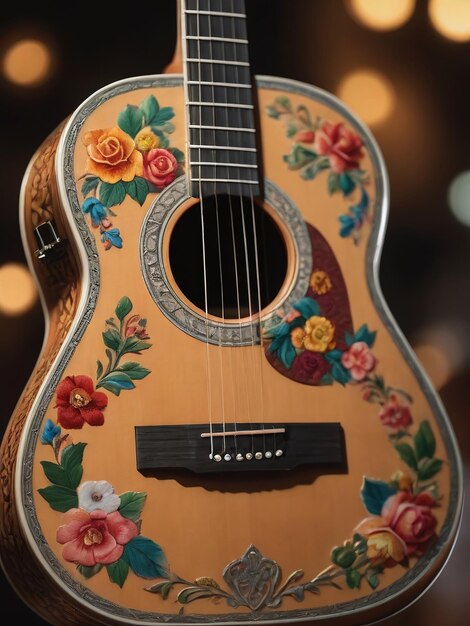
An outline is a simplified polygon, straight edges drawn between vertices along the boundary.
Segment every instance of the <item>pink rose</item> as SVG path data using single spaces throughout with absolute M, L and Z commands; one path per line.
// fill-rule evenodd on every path
M 342 123 L 335 124 L 325 121 L 319 131 L 317 131 L 313 148 L 318 154 L 329 157 L 332 170 L 336 173 L 341 173 L 347 170 L 358 168 L 360 160 L 364 155 L 362 148 L 363 144 L 359 136 L 344 127 Z
M 165 149 L 157 148 L 148 151 L 148 153 L 144 154 L 144 177 L 154 185 L 159 188 L 167 187 L 175 178 L 178 165 L 177 161 L 173 154 Z
M 376 359 L 365 342 L 360 341 L 352 344 L 348 351 L 343 353 L 341 359 L 342 365 L 349 370 L 352 377 L 355 381 L 362 381 L 366 376 L 370 372 L 376 367 Z
M 138 535 L 137 525 L 129 519 L 125 518 L 117 511 L 108 514 L 104 511 L 98 509 L 90 512 L 75 508 L 66 512 L 64 516 L 65 524 L 58 528 L 56 538 L 60 544 L 65 544 L 63 551 L 63 557 L 67 561 L 86 566 L 92 567 L 98 564 L 108 564 L 116 562 L 122 555 L 125 544 Z
M 379 417 L 383 425 L 396 429 L 408 426 L 413 421 L 408 406 L 400 404 L 396 395 L 392 394 L 389 399 L 382 407 L 379 413 Z
M 401 491 L 396 494 L 388 498 L 384 504 L 381 513 L 381 517 L 385 520 L 387 524 L 405 543 L 407 547 L 407 554 L 411 554 L 419 549 L 419 546 L 429 541 L 434 535 L 437 521 L 431 511 L 431 507 L 436 503 L 433 498 L 429 493 L 423 492 L 415 496 L 405 491 Z

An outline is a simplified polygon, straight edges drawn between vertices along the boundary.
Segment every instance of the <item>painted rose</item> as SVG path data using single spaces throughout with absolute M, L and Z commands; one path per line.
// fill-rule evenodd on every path
M 319 384 L 322 378 L 329 371 L 329 365 L 320 352 L 314 352 L 307 350 L 305 350 L 295 359 L 291 369 L 291 372 L 294 378 L 300 382 L 307 384 Z
M 86 172 L 97 176 L 106 183 L 116 183 L 122 180 L 126 182 L 132 181 L 137 176 L 143 176 L 143 161 L 142 154 L 135 147 L 135 141 L 117 126 L 107 129 L 100 129 L 87 132 L 84 136 L 84 143 L 87 149 L 88 157 L 86 164 Z
M 375 367 L 377 362 L 368 345 L 363 341 L 353 343 L 349 349 L 342 354 L 341 361 L 342 365 L 349 371 L 354 381 L 362 381 Z
M 381 511 L 381 515 L 367 518 L 360 523 L 355 531 L 368 538 L 368 549 L 370 544 L 371 554 L 380 545 L 384 546 L 385 539 L 384 534 L 389 533 L 388 545 L 393 547 L 388 555 L 396 561 L 399 554 L 398 541 L 401 541 L 404 548 L 404 557 L 420 551 L 420 548 L 434 537 L 437 521 L 431 510 L 435 503 L 434 499 L 429 493 L 423 492 L 415 496 L 405 491 L 399 491 L 385 501 Z M 376 535 L 382 536 L 380 541 Z
M 136 147 L 139 151 L 146 152 L 152 149 L 158 148 L 160 144 L 160 141 L 156 134 L 152 131 L 150 127 L 146 127 L 139 131 L 135 138 L 135 143 Z
M 316 134 L 313 148 L 318 154 L 330 157 L 329 158 L 332 170 L 336 173 L 341 173 L 345 171 L 358 168 L 360 161 L 364 155 L 362 148 L 363 144 L 359 136 L 349 130 L 341 123 L 334 124 L 325 120 L 320 129 Z
M 310 130 L 302 130 L 304 131 L 300 131 L 295 135 L 294 140 L 301 143 L 305 143 L 310 144 L 314 142 L 315 136 L 315 135 L 314 131 Z
M 386 403 L 383 404 L 379 413 L 379 417 L 383 425 L 396 429 L 402 428 L 408 426 L 412 421 L 411 413 L 407 405 L 402 405 L 395 394 L 392 394 Z
M 138 529 L 135 523 L 129 519 L 125 518 L 117 511 L 109 514 L 102 510 L 96 510 L 89 512 L 76 508 L 68 510 L 64 517 L 64 524 L 58 528 L 56 538 L 59 544 L 65 544 L 63 550 L 63 558 L 70 562 L 90 567 L 100 564 L 104 565 L 116 562 L 122 555 L 125 545 L 132 539 L 138 535 Z
M 332 323 L 324 317 L 318 316 L 311 316 L 306 322 L 304 328 L 305 336 L 303 342 L 305 349 L 317 352 L 323 352 L 334 347 L 334 343 L 333 340 L 335 329 Z
M 84 375 L 68 376 L 58 385 L 56 392 L 57 399 L 56 404 L 58 411 L 58 421 L 64 428 L 71 429 L 75 429 L 82 428 L 85 423 L 95 426 L 101 426 L 104 422 L 104 418 L 103 411 L 108 403 L 108 399 L 105 393 L 95 391 L 92 379 Z
M 327 273 L 321 270 L 316 270 L 312 272 L 310 279 L 310 286 L 316 295 L 323 295 L 330 291 L 332 287 L 331 280 Z
M 136 314 L 130 317 L 126 322 L 124 332 L 125 337 L 135 336 L 142 340 L 145 340 L 150 338 L 147 332 L 146 326 L 147 320 L 142 318 Z
M 111 513 L 115 511 L 119 508 L 121 501 L 120 497 L 114 493 L 114 488 L 106 481 L 103 480 L 99 481 L 86 481 L 79 486 L 77 491 L 79 507 L 89 512 L 99 509 L 107 513 Z
M 175 179 L 178 166 L 177 160 L 172 153 L 164 149 L 159 148 L 150 150 L 147 154 L 144 155 L 144 177 L 159 189 L 167 186 Z

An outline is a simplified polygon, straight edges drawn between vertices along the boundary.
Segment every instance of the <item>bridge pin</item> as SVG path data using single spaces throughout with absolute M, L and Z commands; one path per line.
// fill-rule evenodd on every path
M 216 462 L 220 462 L 222 459 L 221 455 L 217 454 L 215 456 L 214 454 L 214 459 Z
M 250 452 L 248 452 L 247 454 L 246 452 L 245 458 L 248 460 L 252 460 L 253 456 L 254 455 Z
M 266 451 L 265 454 L 265 458 L 269 459 L 272 458 L 273 454 L 271 451 Z
M 263 456 L 262 452 L 256 452 L 255 455 L 255 459 L 258 460 L 262 459 L 263 457 Z
M 283 454 L 283 450 L 279 449 L 277 451 L 276 449 L 275 456 L 277 457 L 281 457 Z
M 230 461 L 232 459 L 231 454 L 227 453 L 224 456 L 224 460 L 226 461 Z
M 243 455 L 240 453 L 239 452 L 236 456 L 236 460 L 239 461 L 243 461 L 244 459 Z

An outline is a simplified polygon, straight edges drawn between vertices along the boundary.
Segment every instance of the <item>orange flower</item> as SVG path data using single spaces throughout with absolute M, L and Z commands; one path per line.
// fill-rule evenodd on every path
M 312 272 L 310 279 L 310 285 L 312 289 L 316 294 L 321 295 L 325 294 L 332 289 L 332 285 L 331 280 L 327 273 L 321 270 L 316 270 Z
M 328 349 L 332 349 L 335 345 L 333 340 L 335 329 L 332 323 L 324 317 L 318 316 L 311 316 L 306 322 L 304 329 L 305 334 L 304 343 L 304 347 L 308 350 L 318 352 L 324 352 Z
M 295 348 L 299 349 L 303 347 L 303 342 L 306 335 L 304 330 L 302 328 L 298 327 L 292 330 L 290 334 L 292 344 Z
M 94 130 L 86 133 L 84 137 L 84 143 L 87 148 L 88 157 L 86 165 L 86 172 L 97 176 L 106 183 L 116 183 L 122 180 L 128 182 L 143 174 L 143 161 L 142 154 L 135 147 L 135 143 L 132 138 L 118 127 Z

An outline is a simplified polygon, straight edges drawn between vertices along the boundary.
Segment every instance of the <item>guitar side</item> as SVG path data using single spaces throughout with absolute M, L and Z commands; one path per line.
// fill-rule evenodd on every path
M 23 194 L 26 247 L 40 285 L 49 319 L 48 333 L 39 363 L 12 419 L 2 446 L 2 563 L 19 594 L 45 619 L 58 624 L 232 622 L 262 620 L 358 624 L 395 612 L 418 597 L 442 569 L 455 540 L 462 507 L 462 476 L 456 443 L 443 408 L 394 323 L 380 293 L 377 277 L 379 256 L 385 225 L 388 191 L 383 161 L 369 132 L 332 96 L 303 84 L 266 77 L 257 78 L 262 152 L 267 204 L 286 241 L 288 275 L 274 303 L 263 311 L 264 355 L 248 345 L 207 346 L 196 333 L 201 314 L 179 288 L 169 268 L 168 251 L 172 228 L 190 204 L 184 180 L 186 157 L 182 79 L 168 76 L 127 80 L 100 91 L 79 108 L 64 129 L 48 139 L 28 172 Z M 135 426 L 201 421 L 207 410 L 208 370 L 212 370 L 210 411 L 215 412 L 224 404 L 227 414 L 265 422 L 339 421 L 345 433 L 347 472 L 315 472 L 299 480 L 255 478 L 249 485 L 241 478 L 229 489 L 222 478 L 182 481 L 147 478 L 136 471 L 132 433 Z M 87 169 L 87 146 L 95 129 L 111 128 L 129 104 L 147 113 L 154 98 L 161 108 L 172 109 L 172 133 L 163 119 L 157 136 L 173 180 L 146 188 L 134 178 L 135 186 L 117 190 L 105 174 Z M 70 510 L 83 508 L 85 482 L 107 481 L 121 500 L 118 507 L 105 513 L 119 520 L 123 549 L 115 561 L 95 562 L 64 559 L 63 526 L 72 523 Z M 55 264 L 41 267 L 33 257 L 32 225 L 51 216 L 70 243 L 68 255 Z M 271 566 L 271 577 L 253 600 L 254 588 L 244 594 L 236 577 L 221 576 L 252 544 Z M 70 391 L 64 381 L 78 376 L 95 409 L 91 421 L 70 427 L 81 405 L 62 406 L 66 418 L 57 426 L 58 406 Z M 421 516 L 430 536 L 409 537 L 402 528 L 399 512 Z M 132 561 L 120 562 L 138 537 L 151 564 Z M 327 148 L 345 128 L 353 145 L 346 155 Z M 336 334 L 323 350 L 307 348 L 315 330 Z M 115 329 L 129 339 L 127 358 L 118 362 Z M 36 181 L 39 175 L 48 204 L 38 212 Z M 64 465 L 64 450 L 73 445 L 77 457 L 68 469 Z M 165 597 L 189 586 L 194 588 L 180 595 L 177 608 Z M 291 325 L 285 342 L 277 341 L 280 322 Z M 58 483 L 61 470 L 79 477 L 78 482 Z M 305 577 L 296 574 L 281 592 L 282 581 L 301 568 Z M 223 522 L 207 532 L 223 509 Z M 112 352 L 106 367 L 105 351 Z

